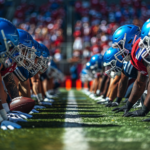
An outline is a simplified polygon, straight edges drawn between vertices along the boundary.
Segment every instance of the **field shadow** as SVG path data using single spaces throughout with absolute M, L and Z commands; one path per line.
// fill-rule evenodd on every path
M 33 121 L 34 122 L 30 121 L 32 122 L 26 122 L 24 123 L 20 122 L 19 124 L 24 128 L 80 128 L 78 127 L 86 128 L 84 127 L 93 128 L 101 128 L 114 127 L 118 127 L 121 125 L 107 124 L 100 124 L 102 125 L 97 124 L 93 124 L 79 123 L 66 122 L 64 123 L 65 122 L 53 121 L 37 121 L 39 122 Z
M 84 113 L 89 112 L 89 113 L 92 112 L 98 112 L 98 113 L 103 111 L 99 111 L 89 110 L 68 110 L 64 109 L 60 110 L 62 109 L 58 110 L 44 110 L 40 109 L 37 111 L 44 112 L 65 112 L 63 113 L 68 112 L 86 112 Z
M 58 119 L 71 118 L 71 119 L 76 118 L 95 118 L 106 117 L 106 115 L 96 115 L 98 114 L 84 115 L 85 114 L 81 115 L 77 115 L 63 114 L 33 114 L 32 120 L 33 119 Z

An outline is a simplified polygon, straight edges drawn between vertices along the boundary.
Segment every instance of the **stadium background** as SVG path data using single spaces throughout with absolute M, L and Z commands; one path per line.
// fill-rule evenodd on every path
M 26 0 L 0 0 L 0 17 L 4 17 L 10 20 L 18 27 L 28 31 L 38 41 L 42 41 L 49 49 L 51 54 L 54 58 L 57 63 L 59 68 L 66 76 L 74 81 L 79 78 L 79 74 L 82 68 L 92 55 L 101 52 L 102 54 L 108 49 L 111 44 L 111 38 L 112 34 L 119 26 L 123 24 L 132 23 L 141 27 L 144 21 L 146 21 L 150 16 L 150 1 L 146 0 L 81 0 Z

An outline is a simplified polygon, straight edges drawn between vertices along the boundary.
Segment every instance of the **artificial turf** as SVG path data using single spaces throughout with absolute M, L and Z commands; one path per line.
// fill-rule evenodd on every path
M 0 130 L 0 150 L 77 150 L 104 150 L 102 149 L 111 150 L 124 150 L 128 149 L 133 150 L 149 149 L 150 142 L 149 138 L 150 134 L 150 123 L 146 122 L 142 122 L 142 118 L 143 119 L 147 117 L 129 118 L 122 117 L 122 113 L 116 114 L 112 112 L 112 108 L 107 108 L 102 105 L 97 105 L 96 102 L 91 99 L 84 94 L 80 91 L 73 90 L 74 96 L 76 100 L 72 99 L 72 97 L 68 97 L 68 91 L 62 89 L 59 98 L 59 100 L 56 100 L 52 107 L 48 107 L 39 111 L 41 112 L 37 114 L 33 114 L 33 118 L 29 119 L 27 123 L 18 123 L 22 125 L 23 129 L 11 131 L 9 130 L 6 131 Z M 70 99 L 69 104 L 67 104 L 67 99 Z

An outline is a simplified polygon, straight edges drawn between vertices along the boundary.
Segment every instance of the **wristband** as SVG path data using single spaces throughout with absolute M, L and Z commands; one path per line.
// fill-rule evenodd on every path
M 3 119 L 0 113 L 0 124 L 3 120 Z
M 0 109 L 1 118 L 2 116 L 3 120 L 8 120 L 7 114 L 5 110 L 6 109 L 2 109 L 1 111 Z
M 9 103 L 3 103 L 2 105 L 6 112 L 9 112 L 10 110 L 8 104 Z
M 122 98 L 117 97 L 116 100 L 117 103 L 119 104 L 121 102 Z
M 126 104 L 127 108 L 131 109 L 134 104 L 128 101 L 127 102 Z

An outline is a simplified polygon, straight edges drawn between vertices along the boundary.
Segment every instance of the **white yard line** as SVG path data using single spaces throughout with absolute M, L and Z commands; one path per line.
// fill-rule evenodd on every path
M 89 146 L 87 141 L 85 140 L 83 128 L 81 126 L 80 128 L 76 127 L 74 128 L 65 128 L 65 130 L 63 138 L 64 147 L 63 150 L 89 150 Z M 77 106 L 78 106 L 75 98 L 74 95 L 73 91 L 69 91 L 68 95 L 68 99 L 67 106 L 68 107 L 70 106 L 69 104 L 73 103 Z M 81 123 L 82 121 L 82 119 L 80 118 L 65 118 L 65 124 L 64 124 L 66 127 L 67 123 L 67 122 L 76 123 Z M 66 108 L 66 110 L 70 110 L 67 108 Z M 68 114 L 66 111 L 66 115 Z M 75 113 L 78 114 L 78 113 L 79 112 Z

